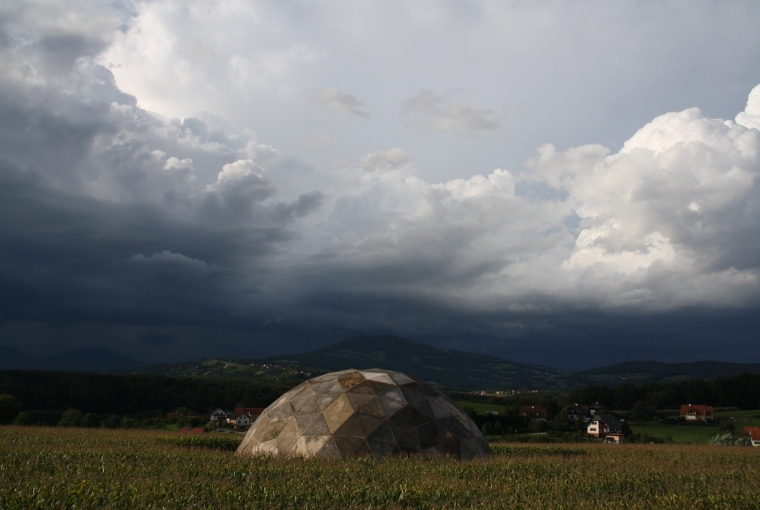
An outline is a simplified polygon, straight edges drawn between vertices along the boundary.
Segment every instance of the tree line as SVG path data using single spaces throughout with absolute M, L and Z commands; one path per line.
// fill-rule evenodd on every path
M 217 407 L 227 410 L 237 407 L 265 407 L 300 382 L 237 378 L 223 379 L 142 374 L 110 374 L 25 370 L 0 371 L 0 393 L 14 397 L 21 411 L 32 417 L 33 423 L 58 423 L 64 411 L 73 409 L 84 415 L 97 415 L 102 422 L 119 422 L 123 416 L 134 420 L 157 419 L 168 411 L 186 407 L 190 413 L 202 415 Z M 480 427 L 487 423 L 504 430 L 524 429 L 529 422 L 516 415 L 520 405 L 539 405 L 548 411 L 549 419 L 560 418 L 562 406 L 571 403 L 588 404 L 597 402 L 611 410 L 632 412 L 627 415 L 633 419 L 647 419 L 655 410 L 676 409 L 683 404 L 704 404 L 719 407 L 760 408 L 760 374 L 744 374 L 707 380 L 697 379 L 637 385 L 627 383 L 612 387 L 597 385 L 587 386 L 563 395 L 526 395 L 483 399 L 462 393 L 450 394 L 454 399 L 484 401 L 505 406 L 506 415 L 476 418 Z
M 0 394 L 13 395 L 20 405 L 20 410 L 53 413 L 69 409 L 75 409 L 81 412 L 105 415 L 123 415 L 172 411 L 183 406 L 195 413 L 206 413 L 211 409 L 218 407 L 228 410 L 238 406 L 253 407 L 266 407 L 283 393 L 300 382 L 260 380 L 239 378 L 221 379 L 194 377 L 176 377 L 140 374 L 116 374 L 23 370 L 0 371 Z
M 629 411 L 645 406 L 650 409 L 663 410 L 679 409 L 682 404 L 711 405 L 717 407 L 737 407 L 743 409 L 760 409 L 760 374 L 743 373 L 736 375 L 716 378 L 711 380 L 695 379 L 638 384 L 626 383 L 615 386 L 591 385 L 562 394 L 552 394 L 546 393 L 513 395 L 501 397 L 496 396 L 482 397 L 458 391 L 449 395 L 456 400 L 467 400 L 505 406 L 507 414 L 516 414 L 521 405 L 537 405 L 547 410 L 549 419 L 553 419 L 561 410 L 564 405 L 577 403 L 583 405 L 598 403 L 610 410 L 621 411 Z
M 710 380 L 695 379 L 666 382 L 655 382 L 638 385 L 627 383 L 612 387 L 602 386 L 589 386 L 573 391 L 569 396 L 569 400 L 579 403 L 589 403 L 598 402 L 608 408 L 618 410 L 632 410 L 639 401 L 656 409 L 677 409 L 683 404 L 708 405 L 719 407 L 736 407 L 747 410 L 760 408 L 760 374 L 743 373 L 732 376 L 715 378 Z

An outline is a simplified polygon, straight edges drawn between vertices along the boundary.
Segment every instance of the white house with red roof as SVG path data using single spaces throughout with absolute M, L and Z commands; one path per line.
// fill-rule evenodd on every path
M 531 406 L 527 405 L 519 407 L 518 415 L 523 417 L 527 417 L 533 420 L 542 421 L 546 421 L 548 414 L 546 410 L 538 406 Z
M 714 420 L 714 415 L 713 406 L 687 404 L 689 405 L 682 405 L 680 409 L 680 416 L 690 421 L 703 421 Z
M 748 434 L 751 439 L 751 443 L 753 447 L 760 447 L 760 427 L 751 427 L 747 426 L 749 427 L 744 427 L 744 432 Z

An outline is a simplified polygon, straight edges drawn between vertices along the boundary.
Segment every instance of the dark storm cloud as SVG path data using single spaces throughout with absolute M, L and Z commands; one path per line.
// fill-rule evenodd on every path
M 177 335 L 173 333 L 165 333 L 157 329 L 153 329 L 141 334 L 138 338 L 139 341 L 145 344 L 153 346 L 165 346 L 174 343 L 177 339 Z
M 6 22 L 0 32 L 0 54 L 6 73 L 0 76 L 0 320 L 8 329 L 60 341 L 41 327 L 83 332 L 79 342 L 110 345 L 108 330 L 128 339 L 119 344 L 137 358 L 212 355 L 216 349 L 248 356 L 307 349 L 358 334 L 393 333 L 448 348 L 489 352 L 513 359 L 576 368 L 633 358 L 746 360 L 759 355 L 752 345 L 760 301 L 760 196 L 756 184 L 760 171 L 760 91 L 735 122 L 715 119 L 695 108 L 661 115 L 640 129 L 617 153 L 597 144 L 558 150 L 549 144 L 540 147 L 523 172 L 497 171 L 433 184 L 418 177 L 410 156 L 401 148 L 376 148 L 350 162 L 322 168 L 294 161 L 259 141 L 251 130 L 226 130 L 224 120 L 208 112 L 181 119 L 163 119 L 139 107 L 140 99 L 120 91 L 111 72 L 96 61 L 115 30 L 84 23 L 41 25 L 19 19 L 23 38 Z M 468 134 L 500 128 L 497 113 L 426 91 L 406 103 L 407 115 L 423 129 Z M 323 89 L 314 99 L 340 111 L 374 121 L 357 99 L 334 89 Z M 234 338 L 235 348 L 215 341 L 221 336 Z

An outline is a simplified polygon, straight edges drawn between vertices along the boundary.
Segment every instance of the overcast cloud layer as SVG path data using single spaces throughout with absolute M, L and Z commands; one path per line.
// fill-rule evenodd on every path
M 86 345 L 103 345 L 145 361 L 180 360 L 221 353 L 255 357 L 314 348 L 358 334 L 395 334 L 448 348 L 489 352 L 516 360 L 572 368 L 643 358 L 680 362 L 706 358 L 759 362 L 760 258 L 760 43 L 753 21 L 760 19 L 760 4 L 696 2 L 444 2 L 387 3 L 169 2 L 8 2 L 0 9 L 0 342 L 38 355 Z

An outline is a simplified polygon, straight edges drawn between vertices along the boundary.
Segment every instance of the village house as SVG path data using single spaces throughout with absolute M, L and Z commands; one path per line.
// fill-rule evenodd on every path
M 697 421 L 699 420 L 704 421 L 713 420 L 714 418 L 713 406 L 701 405 L 693 405 L 689 404 L 687 405 L 681 405 L 680 412 L 680 416 L 690 421 Z
M 532 420 L 541 421 L 546 421 L 548 414 L 546 410 L 538 406 L 529 406 L 521 406 L 518 411 L 518 415 L 524 417 L 528 417 Z
M 234 412 L 239 415 L 247 415 L 251 417 L 252 421 L 255 421 L 255 418 L 259 416 L 264 412 L 264 408 L 252 407 L 236 407 Z
M 594 416 L 595 415 L 601 413 L 605 411 L 605 407 L 597 402 L 594 403 L 588 406 L 589 411 L 590 415 Z
M 581 420 L 585 422 L 590 420 L 591 416 L 589 412 L 589 407 L 580 405 L 576 404 L 568 405 L 563 406 L 563 411 L 566 411 L 567 416 L 569 420 Z
M 609 414 L 598 414 L 592 419 L 587 428 L 587 433 L 592 436 L 598 438 L 604 438 L 606 442 L 623 442 L 625 435 L 623 432 L 624 422 Z M 610 437 L 610 441 L 606 440 Z
M 249 426 L 251 423 L 251 417 L 246 414 L 242 414 L 232 413 L 228 419 L 228 423 L 237 426 Z
M 225 423 L 227 420 L 228 414 L 220 408 L 218 408 L 212 412 L 210 418 L 210 422 L 221 423 Z
M 748 434 L 751 439 L 751 443 L 753 447 L 760 447 L 760 427 L 756 427 L 744 426 L 744 432 Z

